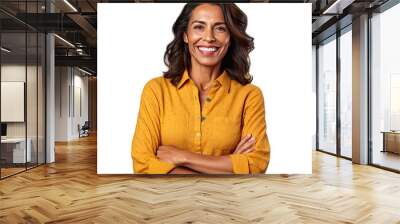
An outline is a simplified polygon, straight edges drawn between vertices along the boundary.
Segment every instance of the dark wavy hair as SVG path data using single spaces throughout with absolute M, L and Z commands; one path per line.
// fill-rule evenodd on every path
M 183 72 L 191 67 L 191 57 L 188 47 L 183 38 L 184 33 L 187 32 L 188 26 L 192 11 L 198 6 L 202 4 L 213 4 L 219 6 L 223 13 L 225 22 L 230 33 L 230 45 L 226 54 L 221 63 L 221 71 L 225 70 L 231 78 L 244 85 L 251 83 L 253 77 L 249 74 L 250 62 L 249 54 L 254 48 L 254 38 L 250 36 L 246 33 L 247 23 L 247 16 L 239 7 L 232 3 L 187 3 L 184 7 L 174 24 L 172 29 L 174 36 L 174 40 L 168 44 L 164 56 L 164 62 L 169 69 L 164 73 L 164 77 L 170 79 L 171 83 L 176 86 L 181 79 Z

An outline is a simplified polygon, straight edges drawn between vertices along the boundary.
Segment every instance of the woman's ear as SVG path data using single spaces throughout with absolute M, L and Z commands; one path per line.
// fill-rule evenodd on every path
M 188 39 L 187 34 L 185 31 L 183 34 L 183 39 L 186 44 L 188 43 Z

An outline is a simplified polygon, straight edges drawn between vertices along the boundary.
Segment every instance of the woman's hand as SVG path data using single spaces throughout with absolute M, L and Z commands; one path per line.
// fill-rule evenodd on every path
M 186 162 L 187 160 L 187 154 L 191 152 L 184 151 L 172 146 L 167 146 L 161 145 L 163 146 L 159 146 L 157 150 L 157 157 L 162 161 L 174 164 L 178 166 Z
M 199 174 L 199 172 L 195 171 L 185 167 L 177 167 L 175 168 L 168 173 L 170 174 Z
M 255 150 L 254 145 L 255 147 L 255 137 L 250 134 L 249 134 L 244 137 L 243 137 L 236 147 L 234 152 L 232 153 L 234 154 L 238 154 L 249 153 Z

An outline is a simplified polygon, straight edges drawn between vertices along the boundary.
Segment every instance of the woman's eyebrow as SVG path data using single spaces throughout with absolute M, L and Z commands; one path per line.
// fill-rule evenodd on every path
M 191 24 L 196 23 L 198 23 L 206 25 L 206 22 L 199 20 L 195 20 L 191 22 Z M 214 26 L 217 25 L 226 25 L 226 23 L 224 22 L 217 22 L 213 24 Z
M 226 23 L 224 22 L 217 22 L 213 25 L 226 25 Z
M 198 20 L 194 20 L 194 22 L 193 20 L 191 24 L 196 23 L 206 24 L 206 22 Z

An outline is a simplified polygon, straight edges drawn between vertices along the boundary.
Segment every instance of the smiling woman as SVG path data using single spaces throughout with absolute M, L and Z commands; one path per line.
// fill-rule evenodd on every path
M 246 33 L 247 23 L 247 16 L 234 4 L 228 4 L 188 3 L 183 9 L 173 26 L 174 39 L 167 47 L 164 59 L 168 69 L 163 76 L 152 79 L 144 87 L 134 136 L 132 142 L 132 156 L 135 173 L 163 174 L 167 173 L 176 174 L 213 173 L 265 173 L 269 163 L 270 148 L 266 132 L 265 112 L 263 96 L 260 88 L 251 84 L 252 77 L 249 73 L 250 64 L 249 53 L 254 49 L 253 38 Z

